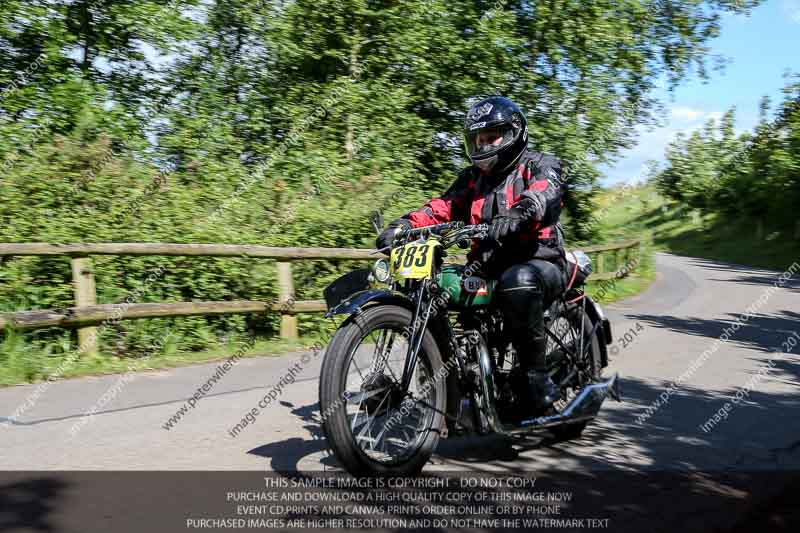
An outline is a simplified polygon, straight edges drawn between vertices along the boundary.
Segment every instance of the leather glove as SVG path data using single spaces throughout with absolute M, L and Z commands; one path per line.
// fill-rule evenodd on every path
M 376 247 L 378 250 L 391 246 L 396 236 L 403 231 L 410 229 L 413 227 L 410 221 L 406 219 L 397 219 L 389 224 L 376 239 Z
M 518 231 L 520 222 L 518 218 L 512 214 L 510 209 L 508 215 L 497 215 L 492 219 L 488 234 L 491 239 L 498 241 L 509 234 Z
M 508 210 L 507 214 L 495 216 L 491 221 L 489 232 L 489 237 L 494 240 L 498 241 L 508 235 L 518 232 L 521 227 L 531 221 L 541 221 L 545 213 L 545 203 L 544 199 L 539 191 L 525 191 L 520 199 L 513 207 Z

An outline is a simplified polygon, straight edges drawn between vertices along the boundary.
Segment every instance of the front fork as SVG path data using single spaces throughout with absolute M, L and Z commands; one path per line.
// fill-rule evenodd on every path
M 430 280 L 425 279 L 421 281 L 416 300 L 416 305 L 412 315 L 412 319 L 410 327 L 408 346 L 401 383 L 401 391 L 404 395 L 407 394 L 417 362 L 420 348 L 430 317 L 434 301 L 430 296 L 430 292 L 429 288 Z
M 431 319 L 437 320 L 433 331 L 445 364 L 448 360 L 448 356 L 456 359 L 457 365 L 457 376 L 464 375 L 467 354 L 461 352 L 450 323 L 446 318 L 446 303 L 436 308 L 436 287 L 431 280 L 423 280 L 420 285 L 408 335 L 409 341 L 401 380 L 402 394 L 407 395 L 418 359 L 420 349 L 425 332 L 431 324 Z

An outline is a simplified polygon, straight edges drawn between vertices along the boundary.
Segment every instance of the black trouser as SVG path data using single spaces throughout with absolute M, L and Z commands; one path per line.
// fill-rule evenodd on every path
M 498 279 L 497 294 L 497 303 L 504 314 L 504 322 L 510 333 L 512 343 L 517 353 L 522 369 L 544 370 L 546 366 L 545 356 L 546 342 L 543 313 L 563 291 L 565 287 L 563 270 L 555 263 L 540 259 L 534 259 L 514 265 L 502 272 Z

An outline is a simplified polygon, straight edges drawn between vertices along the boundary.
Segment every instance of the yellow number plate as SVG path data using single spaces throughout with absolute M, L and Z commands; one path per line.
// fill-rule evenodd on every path
M 398 279 L 422 279 L 431 277 L 434 258 L 434 249 L 440 245 L 439 241 L 435 239 L 429 239 L 425 241 L 410 243 L 392 250 L 390 259 L 392 275 Z

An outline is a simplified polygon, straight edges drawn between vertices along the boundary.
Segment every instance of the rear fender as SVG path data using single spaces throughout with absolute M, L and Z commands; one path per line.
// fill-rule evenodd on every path
M 600 305 L 595 302 L 587 295 L 585 295 L 586 303 L 586 311 L 593 325 L 599 322 L 598 329 L 598 334 L 601 357 L 601 363 L 604 368 L 608 366 L 608 353 L 607 346 L 613 342 L 610 322 L 606 317 Z

